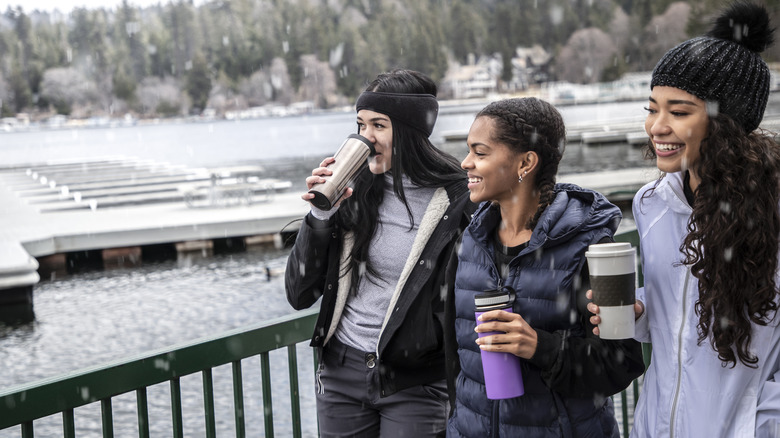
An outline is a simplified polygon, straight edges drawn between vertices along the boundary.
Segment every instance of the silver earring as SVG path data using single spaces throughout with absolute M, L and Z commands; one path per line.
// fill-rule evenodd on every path
M 527 169 L 523 174 L 518 177 L 518 183 L 522 183 L 523 181 L 523 177 L 528 173 Z

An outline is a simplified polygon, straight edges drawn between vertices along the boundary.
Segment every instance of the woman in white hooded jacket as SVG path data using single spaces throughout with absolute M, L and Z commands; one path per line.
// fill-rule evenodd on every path
M 639 234 L 644 287 L 638 291 L 636 339 L 653 344 L 651 362 L 645 376 L 635 414 L 632 437 L 780 437 L 780 336 L 778 308 L 778 264 L 780 147 L 759 128 L 769 95 L 770 73 L 760 54 L 774 39 L 766 9 L 742 1 L 731 5 L 716 21 L 710 33 L 684 42 L 667 52 L 654 69 L 645 128 L 649 138 L 649 153 L 664 176 L 642 188 L 634 198 L 633 210 Z M 597 315 L 590 322 L 601 322 Z M 599 309 L 590 303 L 591 312 Z

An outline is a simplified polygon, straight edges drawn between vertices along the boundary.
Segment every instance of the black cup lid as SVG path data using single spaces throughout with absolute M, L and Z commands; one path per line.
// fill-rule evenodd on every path
M 331 209 L 332 205 L 330 199 L 324 194 L 315 190 L 311 190 L 307 193 L 314 194 L 314 198 L 310 200 L 311 204 L 318 208 L 318 209 L 327 211 Z
M 370 152 L 369 156 L 373 156 L 377 153 L 376 152 L 374 145 L 366 138 L 361 135 L 357 134 L 351 134 L 347 137 L 349 138 L 353 138 L 358 140 L 362 142 L 369 148 Z

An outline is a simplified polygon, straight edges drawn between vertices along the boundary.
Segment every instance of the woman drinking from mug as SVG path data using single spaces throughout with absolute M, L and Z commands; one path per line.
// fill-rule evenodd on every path
M 468 133 L 468 154 L 461 164 L 468 173 L 470 200 L 481 204 L 463 235 L 460 249 L 449 265 L 448 277 L 452 278 L 447 311 L 447 347 L 451 396 L 454 407 L 447 429 L 449 437 L 578 437 L 619 437 L 610 396 L 624 389 L 644 370 L 640 344 L 633 340 L 603 340 L 594 335 L 585 306 L 588 275 L 584 253 L 590 244 L 611 241 L 621 219 L 621 211 L 596 192 L 570 184 L 554 183 L 565 144 L 565 127 L 560 114 L 551 104 L 532 97 L 493 102 L 478 113 Z M 525 395 L 501 400 L 488 400 L 480 351 L 508 352 L 520 358 Z M 491 310 L 475 321 L 475 295 L 491 290 L 513 290 L 512 311 Z M 478 338 L 478 333 L 499 333 Z
M 311 344 L 321 349 L 316 386 L 319 424 L 322 437 L 430 437 L 443 434 L 448 410 L 442 334 L 444 270 L 454 243 L 469 219 L 464 210 L 469 203 L 465 175 L 455 159 L 434 147 L 429 140 L 438 112 L 436 83 L 424 75 L 407 69 L 380 74 L 356 100 L 358 133 L 372 143 L 376 152 L 335 207 L 325 212 L 313 206 L 303 222 L 288 261 L 285 281 L 288 300 L 295 309 L 307 308 L 322 297 L 319 316 Z M 306 181 L 310 190 L 332 173 L 327 167 L 334 160 L 327 157 Z M 307 192 L 302 198 L 310 202 L 315 196 Z

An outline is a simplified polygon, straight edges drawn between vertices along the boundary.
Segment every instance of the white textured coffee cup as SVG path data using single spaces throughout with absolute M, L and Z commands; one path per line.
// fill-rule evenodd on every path
M 616 242 L 590 245 L 585 254 L 587 258 L 594 303 L 599 306 L 599 315 L 601 319 L 599 326 L 600 337 L 604 339 L 626 339 L 634 337 L 635 317 L 634 311 L 636 280 L 636 252 L 630 243 Z

